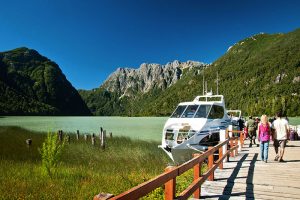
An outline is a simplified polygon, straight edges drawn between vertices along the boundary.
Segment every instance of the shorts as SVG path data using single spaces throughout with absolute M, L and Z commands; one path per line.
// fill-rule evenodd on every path
M 274 144 L 273 144 L 275 148 L 281 147 L 280 148 L 284 149 L 286 145 L 286 140 L 279 140 L 275 139 L 274 142 Z
M 256 137 L 256 131 L 255 130 L 253 131 L 248 131 L 249 137 L 251 139 L 255 139 Z

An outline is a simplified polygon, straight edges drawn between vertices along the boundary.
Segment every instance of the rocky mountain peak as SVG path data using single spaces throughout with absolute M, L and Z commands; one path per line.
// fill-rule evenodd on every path
M 182 62 L 175 60 L 164 65 L 153 63 L 142 63 L 138 69 L 130 68 L 119 68 L 111 74 L 101 87 L 105 88 L 107 90 L 113 92 L 117 92 L 121 96 L 131 96 L 135 94 L 140 92 L 145 93 L 153 89 L 160 89 L 164 90 L 177 82 L 181 77 L 184 69 L 190 69 L 196 67 L 200 68 L 204 68 L 209 65 L 201 62 L 193 61 Z

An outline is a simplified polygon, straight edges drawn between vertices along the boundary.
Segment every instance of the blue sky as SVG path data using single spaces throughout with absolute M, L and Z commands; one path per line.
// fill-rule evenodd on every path
M 35 50 L 57 63 L 74 87 L 78 89 L 90 89 L 98 87 L 108 76 L 119 67 L 129 67 L 138 68 L 143 62 L 164 64 L 174 60 L 186 61 L 193 60 L 211 63 L 224 54 L 229 46 L 245 38 L 261 32 L 270 33 L 285 33 L 300 28 L 300 1 L 294 0 L 273 1 L 253 0 L 159 0 L 36 0 L 17 1 L 13 0 L 5 1 L 0 0 L 0 52 L 24 46 Z

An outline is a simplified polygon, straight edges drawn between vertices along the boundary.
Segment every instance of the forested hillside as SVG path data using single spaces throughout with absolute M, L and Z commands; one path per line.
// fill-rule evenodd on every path
M 92 115 L 77 91 L 66 78 L 60 69 L 58 65 L 45 57 L 40 55 L 37 51 L 26 48 L 19 48 L 14 50 L 5 52 L 0 52 L 0 115 Z
M 244 115 L 260 115 L 264 113 L 271 115 L 280 109 L 289 116 L 300 116 L 300 29 L 286 34 L 259 34 L 243 40 L 234 45 L 220 58 L 214 62 L 210 67 L 200 68 L 191 67 L 183 69 L 179 80 L 174 84 L 166 88 L 154 88 L 146 93 L 136 93 L 130 96 L 122 96 L 118 93 L 109 91 L 107 85 L 91 91 L 80 91 L 80 93 L 92 112 L 97 115 L 117 115 L 140 116 L 154 116 L 169 115 L 180 101 L 192 101 L 195 96 L 202 94 L 203 88 L 202 89 L 203 76 L 207 82 L 208 89 L 216 93 L 216 87 L 217 71 L 219 76 L 219 94 L 225 95 L 226 105 L 228 109 L 241 109 Z

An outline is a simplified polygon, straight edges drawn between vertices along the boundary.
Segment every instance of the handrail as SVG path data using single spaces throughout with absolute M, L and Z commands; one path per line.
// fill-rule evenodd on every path
M 150 192 L 163 185 L 165 185 L 165 200 L 178 199 L 188 199 L 193 193 L 195 198 L 200 198 L 201 190 L 201 186 L 206 180 L 213 181 L 214 179 L 214 172 L 217 167 L 223 170 L 223 160 L 229 156 L 229 155 L 233 156 L 233 151 L 236 151 L 237 155 L 238 143 L 238 137 L 231 137 L 215 146 L 211 147 L 205 152 L 201 154 L 195 154 L 193 158 L 180 166 L 168 167 L 165 170 L 165 172 L 152 179 L 132 188 L 131 189 L 109 199 L 112 200 L 131 200 L 138 199 L 144 196 Z M 194 180 L 179 196 L 175 197 L 176 189 L 176 177 L 192 168 L 194 168 Z M 201 176 L 201 168 L 203 161 L 208 157 L 208 171 Z M 213 158 L 214 154 L 219 149 L 219 158 L 215 163 Z M 223 146 L 228 144 L 230 141 L 230 148 L 223 153 Z M 97 199 L 95 195 L 94 200 Z

